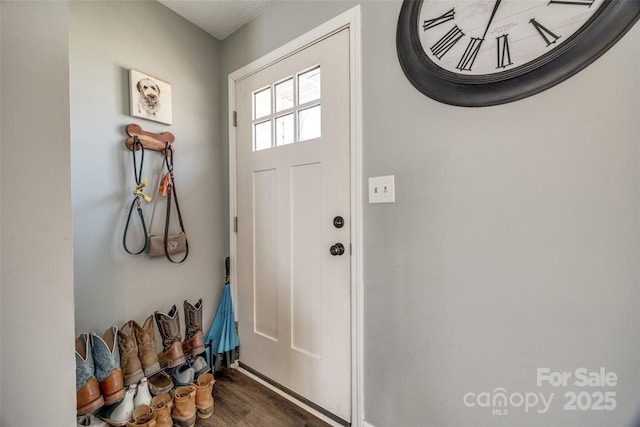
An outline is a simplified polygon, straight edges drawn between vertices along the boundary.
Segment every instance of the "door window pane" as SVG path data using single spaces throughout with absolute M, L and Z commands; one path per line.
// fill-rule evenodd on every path
M 269 87 L 261 91 L 254 93 L 254 119 L 258 119 L 265 116 L 271 114 L 271 88 Z
M 298 100 L 298 104 L 303 104 L 320 98 L 320 86 L 321 82 L 320 75 L 320 68 L 318 67 L 298 76 L 298 85 L 299 89 Z
M 286 76 L 272 83 L 268 86 L 253 92 L 253 138 L 252 142 L 254 151 L 267 149 L 321 137 L 321 70 L 318 66 L 312 69 L 299 72 L 294 77 Z
M 294 117 L 293 113 L 286 115 L 275 119 L 276 135 L 276 145 L 279 146 L 289 144 L 295 142 L 294 139 L 295 132 L 294 131 Z
M 277 112 L 294 107 L 293 90 L 293 78 L 292 78 L 275 85 L 275 111 Z
M 298 111 L 299 140 L 301 141 L 321 137 L 321 106 L 318 105 L 313 107 Z
M 254 150 L 256 151 L 273 147 L 272 146 L 271 139 L 271 120 L 255 124 L 254 127 Z

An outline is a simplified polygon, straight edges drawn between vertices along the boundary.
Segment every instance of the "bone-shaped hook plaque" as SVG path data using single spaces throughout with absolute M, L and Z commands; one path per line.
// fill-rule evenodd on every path
M 134 144 L 134 137 L 137 136 L 145 149 L 150 149 L 160 151 L 164 151 L 166 143 L 169 143 L 172 151 L 174 150 L 173 143 L 175 139 L 174 135 L 171 132 L 155 133 L 144 131 L 138 124 L 129 124 L 126 129 L 129 136 L 130 136 L 126 141 L 127 147 L 131 150 Z

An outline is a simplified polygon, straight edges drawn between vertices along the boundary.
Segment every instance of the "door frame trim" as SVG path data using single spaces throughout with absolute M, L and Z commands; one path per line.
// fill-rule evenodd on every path
M 364 422 L 364 347 L 363 254 L 363 165 L 362 70 L 361 26 L 361 9 L 359 4 L 343 13 L 232 73 L 228 77 L 229 161 L 229 237 L 230 256 L 233 261 L 237 257 L 237 235 L 234 231 L 235 221 L 237 214 L 237 175 L 236 152 L 236 134 L 233 122 L 233 113 L 236 109 L 235 100 L 235 86 L 236 82 L 327 37 L 345 28 L 349 28 L 349 55 L 350 67 L 349 72 L 350 94 L 350 129 L 351 243 L 351 421 L 352 426 L 361 427 Z M 230 283 L 233 296 L 234 312 L 237 313 L 236 263 L 232 261 Z

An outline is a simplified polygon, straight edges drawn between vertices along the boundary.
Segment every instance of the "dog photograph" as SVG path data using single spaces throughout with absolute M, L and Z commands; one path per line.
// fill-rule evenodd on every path
M 172 124 L 171 97 L 171 86 L 166 82 L 133 69 L 130 69 L 130 112 L 131 116 L 147 119 L 167 124 Z

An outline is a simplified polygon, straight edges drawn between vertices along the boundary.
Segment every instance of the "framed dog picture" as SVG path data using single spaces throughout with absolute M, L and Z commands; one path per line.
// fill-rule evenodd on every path
M 172 124 L 171 88 L 170 84 L 161 80 L 133 69 L 131 69 L 129 77 L 130 89 L 130 115 L 167 124 Z

